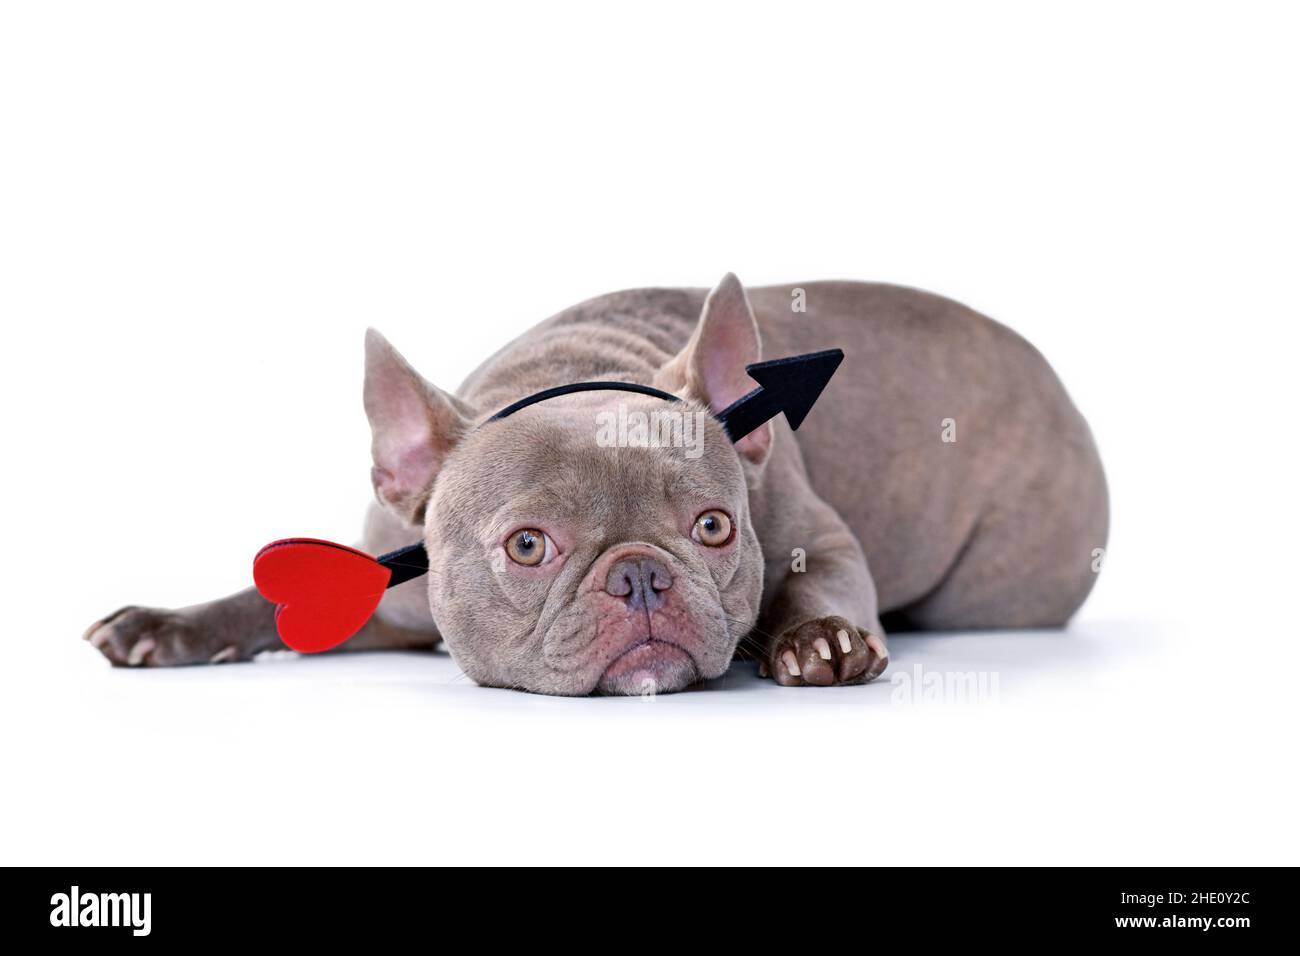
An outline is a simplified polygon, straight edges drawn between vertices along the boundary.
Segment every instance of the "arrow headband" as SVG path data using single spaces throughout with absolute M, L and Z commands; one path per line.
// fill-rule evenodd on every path
M 276 627 L 285 645 L 306 654 L 324 651 L 343 643 L 361 629 L 377 607 L 386 589 L 420 576 L 428 571 L 428 555 L 422 542 L 376 557 L 338 543 L 306 538 L 293 538 L 274 541 L 258 551 L 253 566 L 254 585 L 264 598 L 276 604 Z M 745 370 L 759 386 L 715 415 L 733 444 L 782 412 L 792 429 L 798 429 L 843 359 L 842 350 L 829 350 L 750 364 Z M 563 395 L 586 391 L 628 391 L 679 403 L 680 397 L 646 385 L 614 381 L 577 382 L 547 389 L 518 400 L 487 418 L 479 428 L 533 405 Z

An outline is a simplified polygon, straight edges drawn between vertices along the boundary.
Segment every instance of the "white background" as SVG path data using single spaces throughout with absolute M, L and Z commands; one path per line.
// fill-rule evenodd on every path
M 0 18 L 0 319 L 3 328 L 5 653 L 0 660 L 0 859 L 7 863 L 493 862 L 1296 863 L 1296 340 L 1300 205 L 1295 14 L 1283 4 L 788 4 L 525 5 L 450 12 L 426 4 L 6 4 Z M 123 603 L 185 605 L 246 586 L 253 552 L 269 539 L 300 533 L 352 541 L 368 494 L 368 436 L 360 405 L 361 331 L 377 325 L 433 380 L 451 388 L 481 359 L 530 324 L 590 295 L 637 285 L 709 285 L 729 269 L 751 284 L 841 277 L 915 284 L 959 299 L 1014 327 L 1044 351 L 1093 425 L 1112 482 L 1113 532 L 1107 566 L 1091 599 L 1068 632 L 896 638 L 892 671 L 994 671 L 999 695 L 981 703 L 900 701 L 897 685 L 786 691 L 734 669 L 721 688 L 652 700 L 556 700 L 473 687 L 445 655 L 363 655 L 169 671 L 114 670 L 79 638 L 87 624 Z

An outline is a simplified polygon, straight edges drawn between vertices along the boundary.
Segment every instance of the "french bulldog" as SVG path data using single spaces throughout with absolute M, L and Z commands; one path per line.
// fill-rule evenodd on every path
M 375 330 L 365 334 L 364 406 L 371 427 L 374 493 L 359 547 L 374 555 L 423 540 L 429 556 L 429 575 L 393 587 L 346 650 L 431 648 L 444 639 L 458 666 L 478 684 L 560 695 L 663 693 L 721 676 L 737 656 L 757 657 L 759 673 L 786 687 L 860 684 L 880 676 L 889 661 L 882 619 L 908 629 L 1042 628 L 1064 626 L 1094 585 L 1108 530 L 1108 489 L 1090 430 L 1044 358 L 1015 332 L 952 301 L 911 288 L 854 282 L 820 282 L 748 290 L 730 273 L 713 289 L 638 289 L 593 298 L 546 320 L 486 360 L 453 395 L 430 384 Z M 129 606 L 93 624 L 85 637 L 115 665 L 157 666 L 238 661 L 279 647 L 273 606 L 252 590 L 179 611 Z M 775 418 L 733 444 L 714 415 L 756 387 L 745 366 L 763 359 L 838 347 L 847 357 L 799 431 Z M 540 402 L 496 421 L 493 412 L 545 388 L 593 379 L 654 385 L 686 402 L 624 392 L 587 391 Z M 635 425 L 669 413 L 684 417 L 667 441 L 647 441 Z

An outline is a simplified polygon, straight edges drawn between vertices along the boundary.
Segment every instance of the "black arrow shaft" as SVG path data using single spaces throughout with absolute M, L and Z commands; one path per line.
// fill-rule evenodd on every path
M 393 587 L 426 573 L 428 569 L 428 555 L 423 542 L 386 553 L 376 558 L 377 563 L 389 569 L 391 573 L 390 579 L 386 587 Z
M 783 411 L 781 397 L 761 385 L 718 413 L 717 417 L 723 424 L 731 441 L 735 443 Z

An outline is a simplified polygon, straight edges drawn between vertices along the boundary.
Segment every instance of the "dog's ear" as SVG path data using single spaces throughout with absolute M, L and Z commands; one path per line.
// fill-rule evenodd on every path
M 426 505 L 435 479 L 446 458 L 468 428 L 473 412 L 459 400 L 435 387 L 418 374 L 381 334 L 371 328 L 366 332 L 364 402 L 372 433 L 372 481 L 379 502 L 408 524 L 423 525 Z
M 757 387 L 757 383 L 746 374 L 746 366 L 761 360 L 761 342 L 758 329 L 743 286 L 734 274 L 728 273 L 708 295 L 695 331 L 684 349 L 661 369 L 655 380 L 658 386 L 704 402 L 715 415 Z M 735 443 L 742 457 L 756 464 L 763 463 L 770 449 L 772 436 L 771 423 L 766 423 Z

